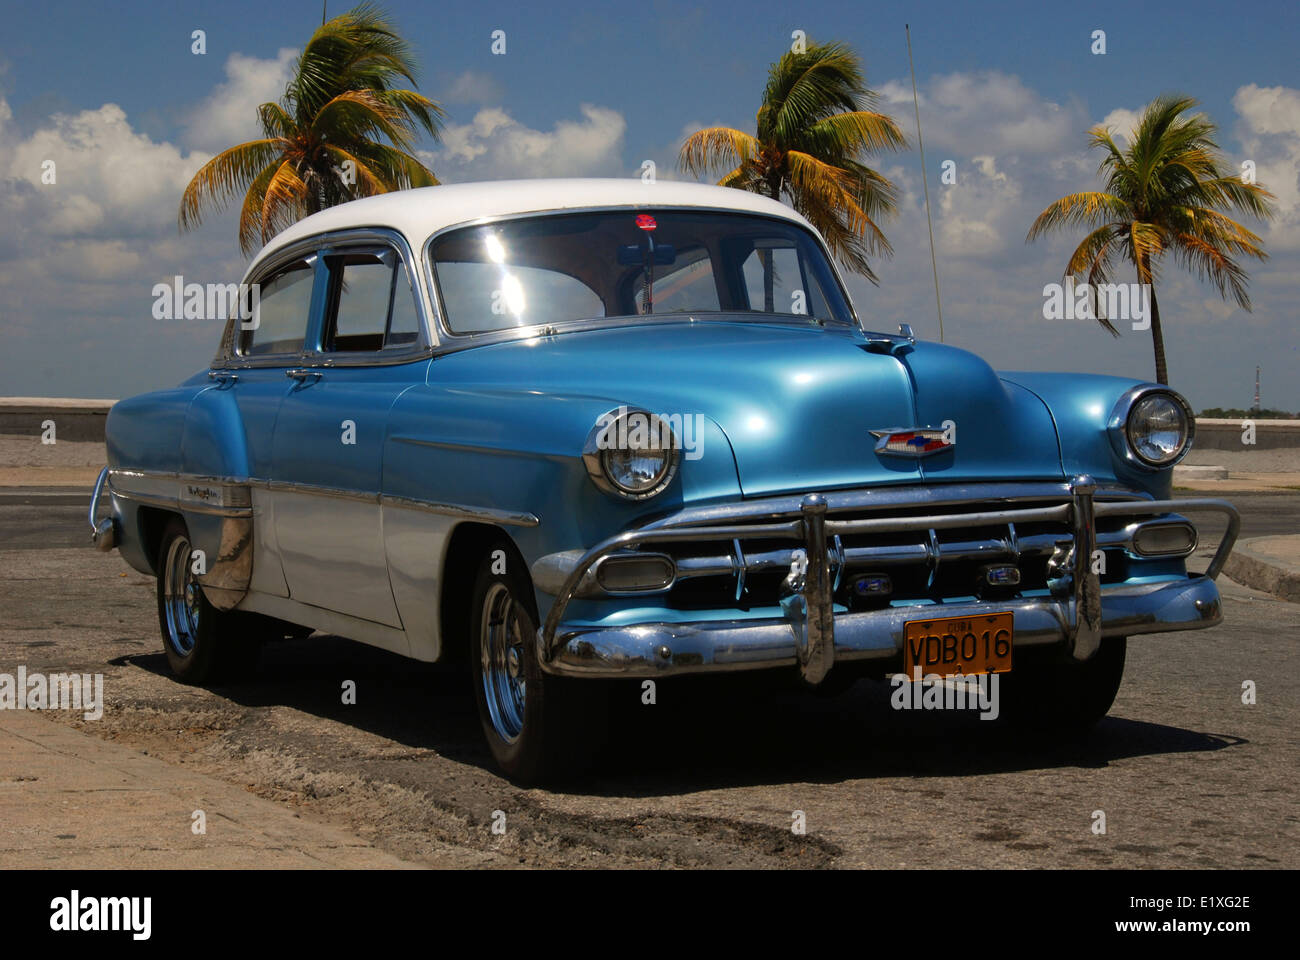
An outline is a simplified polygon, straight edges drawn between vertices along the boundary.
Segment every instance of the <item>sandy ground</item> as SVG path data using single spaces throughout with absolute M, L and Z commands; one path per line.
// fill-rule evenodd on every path
M 1111 715 L 1084 743 L 1026 747 L 972 714 L 895 712 L 886 685 L 864 681 L 842 697 L 818 697 L 763 683 L 661 682 L 656 705 L 643 705 L 636 688 L 621 692 L 610 720 L 612 747 L 592 774 L 559 789 L 519 789 L 496 774 L 482 740 L 465 676 L 320 634 L 268 646 L 256 677 L 211 691 L 174 682 L 160 651 L 153 581 L 126 568 L 120 558 L 69 545 L 82 539 L 80 508 L 0 505 L 0 670 L 24 662 L 29 670 L 103 672 L 107 707 L 101 721 L 50 710 L 42 718 L 226 783 L 340 830 L 402 861 L 433 865 L 568 867 L 1296 867 L 1300 850 L 1295 745 L 1300 684 L 1300 608 L 1223 581 L 1225 624 L 1214 629 L 1134 639 L 1123 684 Z M 1290 497 L 1242 497 L 1245 536 L 1265 535 L 1296 521 Z M 121 853 L 163 845 L 155 826 L 143 825 L 118 840 Z M 199 789 L 188 781 L 167 789 L 182 809 Z M 338 693 L 344 680 L 356 682 L 357 703 L 344 706 Z M 1242 704 L 1242 680 L 1258 682 L 1258 703 Z M 1105 836 L 1091 831 L 1097 809 L 1108 817 Z M 806 817 L 806 834 L 790 830 L 796 811 Z M 1212 530 L 1197 553 L 1202 561 L 1214 546 Z
M 0 487 L 43 487 L 72 486 L 90 488 L 107 460 L 103 443 L 60 441 L 50 444 L 43 444 L 39 435 L 0 434 Z

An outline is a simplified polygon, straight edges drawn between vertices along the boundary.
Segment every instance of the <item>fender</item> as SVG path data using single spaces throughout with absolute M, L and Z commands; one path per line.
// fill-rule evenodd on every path
M 220 610 L 232 609 L 245 597 L 251 579 L 254 525 L 246 441 L 238 410 L 228 390 L 191 383 L 173 390 L 157 391 L 115 404 L 106 426 L 110 490 L 118 528 L 124 532 L 122 554 L 137 569 L 153 573 L 153 560 L 145 542 L 140 507 L 153 507 L 182 515 L 189 533 L 196 576 L 209 601 Z
M 223 383 L 198 390 L 186 411 L 181 449 L 182 476 L 207 479 L 183 480 L 177 498 L 196 552 L 202 551 L 202 562 L 195 572 L 207 598 L 217 609 L 232 609 L 245 597 L 251 580 L 253 564 L 254 519 L 247 440 L 241 415 L 232 391 Z

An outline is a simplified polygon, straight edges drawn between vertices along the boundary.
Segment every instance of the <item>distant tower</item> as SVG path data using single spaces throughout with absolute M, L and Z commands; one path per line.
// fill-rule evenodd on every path
M 1255 388 L 1253 408 L 1256 411 L 1260 410 L 1261 406 L 1260 389 L 1260 366 L 1257 364 L 1256 373 Z

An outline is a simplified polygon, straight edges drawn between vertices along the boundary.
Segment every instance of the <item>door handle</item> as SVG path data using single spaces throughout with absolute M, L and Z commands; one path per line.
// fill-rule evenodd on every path
M 295 368 L 286 370 L 286 376 L 301 382 L 305 381 L 309 378 L 315 380 L 319 380 L 322 375 L 319 371 L 306 368 Z

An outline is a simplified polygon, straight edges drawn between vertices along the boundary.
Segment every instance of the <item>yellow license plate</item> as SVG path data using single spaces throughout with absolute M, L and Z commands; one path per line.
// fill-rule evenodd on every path
M 908 679 L 929 676 L 963 676 L 1010 672 L 1012 663 L 1013 613 L 1006 612 L 969 617 L 946 618 L 921 621 L 908 621 L 905 625 L 904 648 L 904 667 Z

